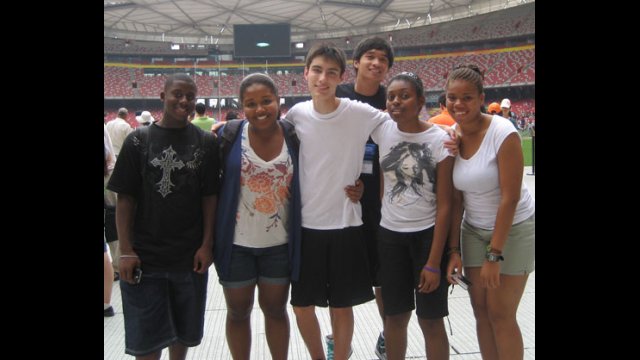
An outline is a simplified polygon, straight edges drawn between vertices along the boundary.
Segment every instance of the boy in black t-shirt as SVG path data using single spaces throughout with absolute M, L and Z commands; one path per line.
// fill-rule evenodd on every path
M 160 358 L 163 347 L 169 346 L 172 359 L 185 357 L 189 347 L 198 345 L 202 340 L 208 269 L 212 262 L 213 233 L 218 184 L 218 157 L 213 135 L 200 129 L 188 122 L 188 115 L 194 111 L 197 88 L 192 78 L 185 74 L 175 74 L 168 77 L 160 96 L 165 105 L 162 120 L 139 129 L 127 136 L 107 188 L 118 193 L 116 217 L 121 252 L 120 265 L 122 300 L 125 324 L 125 352 L 130 355 Z
M 386 110 L 386 89 L 381 83 L 385 78 L 394 61 L 393 49 L 387 40 L 376 36 L 371 36 L 360 41 L 356 46 L 353 53 L 353 66 L 356 73 L 355 83 L 346 83 L 338 85 L 336 92 L 336 97 L 344 97 L 366 103 L 380 110 Z M 362 172 L 359 178 L 363 181 L 365 190 L 361 202 L 362 207 L 363 235 L 367 246 L 371 279 L 375 292 L 377 306 L 384 325 L 384 315 L 381 294 L 377 275 L 379 264 L 377 249 L 377 231 L 381 217 L 380 176 L 379 153 L 378 147 L 370 137 L 366 145 Z M 377 342 L 375 352 L 380 359 L 386 359 L 386 354 L 383 331 L 381 332 Z M 332 349 L 333 340 L 332 335 L 328 335 L 326 339 L 328 348 Z

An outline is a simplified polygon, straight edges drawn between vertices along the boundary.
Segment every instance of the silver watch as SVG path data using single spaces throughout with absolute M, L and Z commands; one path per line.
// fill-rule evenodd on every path
M 488 261 L 493 262 L 503 261 L 504 259 L 504 257 L 502 255 L 493 253 L 487 252 L 485 257 Z

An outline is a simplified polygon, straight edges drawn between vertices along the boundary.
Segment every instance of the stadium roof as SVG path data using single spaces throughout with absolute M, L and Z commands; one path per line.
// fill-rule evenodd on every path
M 292 41 L 305 41 L 310 39 L 333 38 L 390 31 L 454 20 L 512 7 L 534 0 L 309 0 L 104 0 L 104 36 L 112 38 L 198 44 L 233 44 L 233 24 L 258 24 L 291 23 Z

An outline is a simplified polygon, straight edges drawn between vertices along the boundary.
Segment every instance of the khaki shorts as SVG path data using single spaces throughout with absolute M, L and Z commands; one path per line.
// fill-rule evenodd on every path
M 528 274 L 534 271 L 535 267 L 535 214 L 525 220 L 512 226 L 506 243 L 503 249 L 502 254 L 506 260 L 500 262 L 501 274 L 512 275 L 519 275 Z M 475 227 L 463 221 L 461 232 L 461 242 L 463 267 L 481 267 L 485 261 L 486 247 L 491 241 L 493 230 L 486 230 Z

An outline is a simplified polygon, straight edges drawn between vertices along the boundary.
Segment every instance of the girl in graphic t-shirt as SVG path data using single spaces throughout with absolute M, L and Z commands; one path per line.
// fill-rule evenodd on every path
M 444 144 L 450 137 L 441 127 L 419 120 L 419 113 L 425 101 L 422 81 L 413 73 L 402 73 L 393 77 L 387 87 L 387 109 L 393 120 L 382 123 L 371 135 L 380 148 L 380 167 L 383 177 L 382 216 L 379 229 L 380 279 L 385 316 L 385 332 L 386 351 L 388 358 L 398 359 L 405 358 L 407 343 L 407 327 L 414 307 L 425 341 L 429 345 L 426 350 L 428 359 L 448 359 L 449 347 L 443 319 L 448 313 L 447 299 L 446 262 L 443 257 L 450 217 L 453 160 Z

